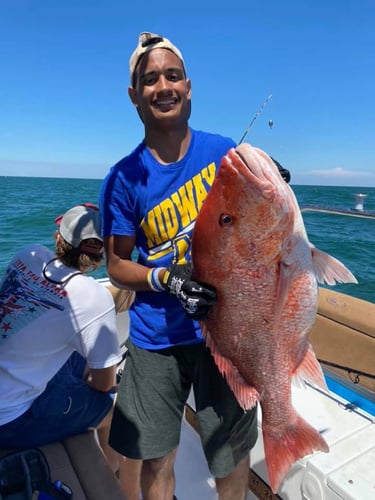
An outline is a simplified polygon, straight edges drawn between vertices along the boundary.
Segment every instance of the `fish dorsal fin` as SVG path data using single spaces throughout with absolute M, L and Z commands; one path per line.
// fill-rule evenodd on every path
M 306 380 L 316 385 L 324 390 L 328 390 L 323 373 L 321 366 L 318 361 L 310 343 L 304 358 L 293 374 L 293 384 L 299 386 Z
M 260 400 L 259 395 L 255 388 L 247 384 L 237 369 L 229 359 L 220 354 L 213 339 L 204 323 L 200 325 L 208 347 L 220 372 L 225 378 L 229 386 L 233 392 L 240 406 L 245 410 L 251 410 L 257 403 Z
M 352 273 L 340 261 L 328 254 L 312 246 L 311 250 L 312 254 L 312 259 L 314 271 L 316 278 L 319 283 L 325 283 L 328 285 L 334 285 L 337 283 L 358 283 L 358 282 Z

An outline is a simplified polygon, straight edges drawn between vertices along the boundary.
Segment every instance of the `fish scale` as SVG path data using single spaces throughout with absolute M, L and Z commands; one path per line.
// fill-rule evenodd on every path
M 342 263 L 314 247 L 308 240 L 297 201 L 291 188 L 281 177 L 275 164 L 265 152 L 244 143 L 230 150 L 224 157 L 212 186 L 198 216 L 194 230 L 192 246 L 193 278 L 216 287 L 218 299 L 201 325 L 205 340 L 221 373 L 225 376 L 240 405 L 246 410 L 259 403 L 262 411 L 262 429 L 266 462 L 271 488 L 275 493 L 292 463 L 316 450 L 328 452 L 328 445 L 318 432 L 297 414 L 291 403 L 291 382 L 296 376 L 326 388 L 323 373 L 310 344 L 308 336 L 317 312 L 318 282 L 333 284 L 337 282 L 356 282 L 355 277 Z

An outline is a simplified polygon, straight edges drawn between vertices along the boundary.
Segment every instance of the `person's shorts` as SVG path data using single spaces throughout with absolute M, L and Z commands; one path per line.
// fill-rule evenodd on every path
M 46 389 L 33 403 L 29 410 L 16 419 L 0 427 L 0 447 L 5 448 L 34 447 L 61 440 L 73 435 L 85 432 L 92 427 L 96 427 L 104 418 L 112 408 L 115 394 L 95 391 L 82 379 L 87 361 L 75 351 L 69 359 L 47 385 Z
M 123 455 L 135 459 L 150 459 L 164 456 L 178 447 L 184 407 L 193 384 L 196 409 L 202 443 L 210 471 L 216 477 L 226 477 L 248 453 L 255 444 L 257 437 L 257 410 L 243 411 L 223 377 L 219 372 L 208 349 L 203 343 L 184 346 L 178 346 L 156 351 L 150 351 L 136 347 L 132 342 L 128 341 L 128 351 L 123 374 L 119 387 L 108 444 Z

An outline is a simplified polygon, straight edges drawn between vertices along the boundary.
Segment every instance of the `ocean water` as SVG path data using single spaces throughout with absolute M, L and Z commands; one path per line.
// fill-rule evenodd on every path
M 15 252 L 27 244 L 37 242 L 45 245 L 53 250 L 54 244 L 53 234 L 56 228 L 54 219 L 73 205 L 85 202 L 98 203 L 101 181 L 92 179 L 70 179 L 23 177 L 0 177 L 0 276 Z M 375 303 L 375 219 L 366 219 L 321 213 L 303 212 L 304 221 L 310 241 L 318 248 L 329 253 L 339 259 L 351 270 L 358 280 L 358 285 L 348 284 L 336 285 L 334 289 Z M 308 186 L 292 186 L 300 206 L 309 205 L 322 205 L 337 208 L 355 208 L 355 194 L 360 192 L 367 195 L 363 206 L 367 210 L 375 211 L 375 188 Z M 93 277 L 106 277 L 105 266 L 95 273 Z

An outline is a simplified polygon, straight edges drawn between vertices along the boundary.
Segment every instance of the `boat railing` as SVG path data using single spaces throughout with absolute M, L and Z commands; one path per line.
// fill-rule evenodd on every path
M 301 212 L 314 212 L 327 213 L 335 215 L 340 215 L 370 219 L 375 219 L 375 210 L 364 210 L 364 202 L 368 195 L 362 193 L 358 193 L 354 195 L 356 200 L 354 208 L 339 207 L 335 207 L 323 205 L 311 205 L 307 204 L 300 207 Z
M 375 211 L 367 210 L 360 210 L 353 208 L 338 208 L 329 206 L 321 205 L 304 205 L 300 207 L 301 212 L 316 212 L 327 213 L 335 215 L 340 215 L 356 217 L 364 218 L 369 219 L 375 219 Z

